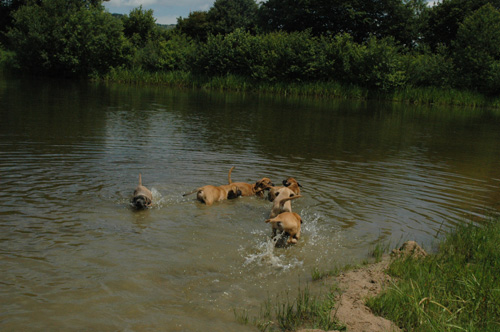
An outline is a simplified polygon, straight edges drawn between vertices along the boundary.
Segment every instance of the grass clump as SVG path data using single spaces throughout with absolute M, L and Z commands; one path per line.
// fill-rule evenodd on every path
M 293 299 L 287 292 L 282 295 L 277 296 L 274 301 L 269 298 L 262 306 L 258 317 L 251 318 L 246 310 L 241 312 L 235 311 L 235 315 L 238 321 L 243 324 L 253 324 L 261 331 L 294 331 L 300 328 L 314 328 L 326 330 L 330 330 L 335 329 L 340 330 L 345 327 L 331 318 L 331 311 L 334 306 L 334 301 L 335 293 L 334 289 L 328 292 L 321 297 L 312 295 L 308 287 L 302 289 L 299 287 L 298 294 Z
M 419 260 L 411 258 L 400 258 L 391 263 L 388 272 L 399 281 L 382 294 L 368 301 L 368 305 L 376 314 L 381 315 L 393 321 L 406 331 L 500 331 L 500 218 L 496 218 L 484 225 L 479 226 L 472 223 L 459 224 L 456 229 L 446 237 L 440 245 L 438 253 Z

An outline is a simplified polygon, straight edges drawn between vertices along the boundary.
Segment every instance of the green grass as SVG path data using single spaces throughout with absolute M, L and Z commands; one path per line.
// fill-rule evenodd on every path
M 480 226 L 469 223 L 460 224 L 441 244 L 438 253 L 419 260 L 409 258 L 396 260 L 390 265 L 389 272 L 397 281 L 387 291 L 375 298 L 369 299 L 368 304 L 376 314 L 383 316 L 393 321 L 405 330 L 412 331 L 500 331 L 500 217 Z
M 200 88 L 209 90 L 224 91 L 250 92 L 288 96 L 307 96 L 321 98 L 334 98 L 356 100 L 364 100 L 373 99 L 429 105 L 448 105 L 474 107 L 487 107 L 500 108 L 500 97 L 490 98 L 475 92 L 432 87 L 405 87 L 390 93 L 379 93 L 358 86 L 341 84 L 337 82 L 256 82 L 251 79 L 235 75 L 227 75 L 212 77 L 204 77 L 193 75 L 188 72 L 179 71 L 165 72 L 151 72 L 139 69 L 113 68 L 110 72 L 102 77 L 93 77 L 94 80 L 132 84 L 157 85 L 185 88 Z
M 243 324 L 250 324 L 254 325 L 261 331 L 294 331 L 300 328 L 313 328 L 327 330 L 331 330 L 335 329 L 340 330 L 344 328 L 343 325 L 333 320 L 331 316 L 331 311 L 334 305 L 335 289 L 332 289 L 321 297 L 312 295 L 308 287 L 300 288 L 296 297 L 290 297 L 288 292 L 277 296 L 274 301 L 269 298 L 261 307 L 258 317 L 250 317 L 248 311 L 244 310 L 239 312 L 235 311 L 236 320 Z

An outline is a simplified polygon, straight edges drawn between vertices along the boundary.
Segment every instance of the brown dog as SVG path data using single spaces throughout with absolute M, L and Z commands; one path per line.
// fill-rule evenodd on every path
M 300 195 L 300 187 L 302 187 L 294 178 L 290 177 L 282 182 L 284 186 L 285 187 L 281 186 L 272 187 L 269 189 L 268 198 L 269 201 L 273 202 L 276 197 L 278 193 L 282 188 L 286 187 L 292 190 L 295 194 L 296 195 Z
M 186 196 L 197 192 L 197 199 L 202 202 L 209 206 L 216 202 L 221 201 L 227 199 L 233 199 L 241 196 L 241 192 L 237 186 L 233 185 L 223 185 L 219 186 L 208 185 L 198 188 L 191 192 L 182 195 Z
M 141 174 L 139 174 L 139 182 L 137 187 L 135 188 L 131 202 L 134 207 L 139 210 L 149 208 L 152 204 L 152 195 L 151 191 L 144 186 L 142 185 L 142 181 Z
M 269 218 L 274 218 L 279 214 L 283 212 L 292 212 L 291 204 L 291 200 L 302 197 L 301 195 L 295 195 L 294 192 L 286 187 L 282 187 L 277 193 L 277 195 L 273 202 L 273 206 Z
M 234 166 L 229 170 L 228 177 L 228 182 L 229 184 L 237 186 L 241 192 L 241 196 L 251 196 L 256 195 L 260 197 L 264 197 L 264 191 L 272 186 L 273 186 L 272 182 L 269 178 L 265 177 L 261 179 L 254 184 L 247 183 L 243 182 L 232 182 L 231 177 L 232 172 L 235 167 Z
M 284 212 L 273 218 L 269 219 L 264 222 L 268 223 L 272 223 L 274 232 L 274 225 L 276 225 L 276 228 L 285 233 L 289 235 L 287 242 L 287 244 L 293 243 L 293 244 L 297 243 L 297 242 L 300 237 L 302 220 L 300 216 L 296 213 L 292 212 Z

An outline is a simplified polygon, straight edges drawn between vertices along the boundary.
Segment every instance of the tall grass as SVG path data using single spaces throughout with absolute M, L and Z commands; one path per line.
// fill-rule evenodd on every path
M 142 69 L 112 68 L 110 72 L 101 77 L 94 77 L 94 80 L 132 84 L 159 85 L 184 88 L 200 88 L 209 90 L 224 91 L 253 92 L 264 94 L 271 94 L 287 96 L 308 96 L 322 98 L 333 98 L 357 100 L 366 100 L 373 99 L 422 104 L 451 105 L 473 107 L 487 107 L 500 108 L 500 97 L 490 98 L 478 93 L 468 91 L 431 87 L 407 87 L 401 88 L 391 93 L 374 91 L 354 85 L 347 85 L 332 81 L 298 82 L 270 82 L 256 81 L 247 77 L 230 74 L 210 77 L 197 75 L 183 71 L 164 71 L 152 72 Z
M 326 330 L 340 329 L 344 326 L 332 319 L 331 315 L 331 311 L 334 305 L 335 290 L 333 289 L 325 294 L 321 297 L 312 295 L 308 287 L 304 288 L 300 288 L 296 297 L 290 297 L 289 293 L 287 292 L 276 297 L 274 301 L 269 298 L 261 307 L 260 312 L 258 317 L 250 318 L 248 311 L 235 312 L 236 317 L 239 322 L 245 324 L 253 324 L 261 331 L 294 331 L 302 327 L 315 328 Z
M 368 301 L 368 305 L 378 314 L 389 318 L 406 331 L 500 331 L 500 217 L 482 226 L 466 223 L 459 225 L 455 231 L 447 236 L 440 246 L 438 253 L 419 260 L 409 258 L 396 260 L 390 265 L 389 272 L 399 280 L 384 293 Z

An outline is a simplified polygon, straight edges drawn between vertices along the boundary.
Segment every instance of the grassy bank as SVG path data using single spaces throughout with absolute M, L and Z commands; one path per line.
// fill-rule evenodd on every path
M 397 282 L 384 293 L 377 297 L 369 300 L 368 304 L 374 312 L 391 320 L 407 331 L 500 331 L 500 217 L 480 226 L 469 224 L 460 225 L 440 244 L 438 253 L 421 260 L 407 259 L 398 259 L 391 263 L 388 273 L 397 278 Z
M 272 301 L 270 297 L 262 306 L 258 317 L 250 317 L 247 311 L 235 311 L 235 316 L 239 322 L 246 325 L 249 324 L 256 326 L 260 331 L 295 331 L 300 328 L 315 328 L 325 330 L 339 330 L 343 329 L 343 325 L 331 318 L 331 309 L 334 304 L 334 298 L 336 293 L 334 289 L 319 296 L 313 295 L 307 287 L 299 289 L 298 293 L 295 297 L 291 297 L 288 293 L 280 294 Z
M 376 92 L 354 85 L 345 85 L 335 82 L 294 82 L 290 83 L 280 82 L 257 82 L 241 76 L 231 75 L 212 77 L 200 77 L 187 72 L 178 71 L 164 72 L 150 72 L 139 69 L 114 69 L 102 77 L 95 77 L 94 80 L 142 85 L 158 85 L 185 88 L 197 88 L 220 91 L 254 92 L 259 93 L 293 96 L 307 96 L 325 98 L 334 98 L 364 100 L 372 99 L 428 105 L 451 105 L 456 106 L 500 108 L 500 97 L 491 98 L 475 92 L 431 87 L 405 87 L 389 93 Z
M 401 257 L 393 260 L 387 272 L 397 280 L 378 296 L 367 300 L 367 304 L 376 315 L 384 317 L 394 322 L 404 331 L 479 331 L 477 332 L 500 331 L 500 216 L 481 225 L 469 223 L 460 224 L 441 241 L 437 253 L 418 259 Z M 274 300 L 269 299 L 262 305 L 259 316 L 251 317 L 247 311 L 234 311 L 239 323 L 255 325 L 260 331 L 292 331 L 302 328 L 318 328 L 326 331 L 334 329 L 344 330 L 343 322 L 335 321 L 331 315 L 336 296 L 340 291 L 335 283 L 326 292 L 322 291 L 319 296 L 312 295 L 308 287 L 299 289 L 297 297 L 290 297 L 287 293 L 276 296 Z M 345 267 L 345 269 L 335 269 L 325 273 L 320 273 L 316 270 L 311 274 L 314 283 L 354 267 Z M 387 252 L 387 248 L 377 247 L 372 254 L 376 262 L 380 260 L 381 249 Z M 363 261 L 363 265 L 371 263 Z

